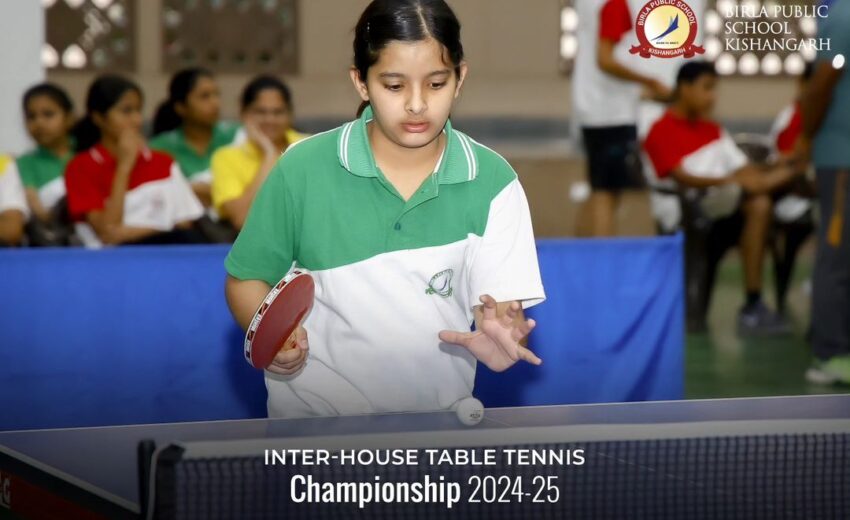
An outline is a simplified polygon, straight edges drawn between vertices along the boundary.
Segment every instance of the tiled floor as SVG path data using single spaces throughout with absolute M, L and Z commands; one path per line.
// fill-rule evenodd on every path
M 709 316 L 709 333 L 701 335 L 688 335 L 686 343 L 686 398 L 701 398 L 787 395 L 850 392 L 850 387 L 827 387 L 812 385 L 804 381 L 803 374 L 812 357 L 805 336 L 809 321 L 809 294 L 806 287 L 810 278 L 813 255 L 809 246 L 802 253 L 789 296 L 789 311 L 794 324 L 794 331 L 791 336 L 779 338 L 740 338 L 736 333 L 736 313 L 742 302 L 741 267 L 737 254 L 733 252 L 725 259 L 721 269 Z M 768 283 L 766 298 L 771 307 L 775 303 Z

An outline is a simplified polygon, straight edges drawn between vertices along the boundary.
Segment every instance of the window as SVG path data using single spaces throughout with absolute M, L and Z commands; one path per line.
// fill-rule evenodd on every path
M 563 74 L 569 74 L 572 72 L 574 63 L 578 48 L 578 39 L 576 33 L 579 22 L 577 13 L 573 5 L 573 0 L 561 0 L 561 5 L 560 30 L 561 34 L 560 43 L 560 69 Z
M 135 65 L 134 30 L 134 20 L 135 4 L 134 0 L 41 0 L 45 8 L 46 20 L 46 42 L 42 49 L 42 63 L 47 70 L 80 70 L 95 71 L 100 70 L 123 71 L 132 71 Z
M 163 32 L 163 65 L 165 70 L 172 72 L 188 66 L 204 66 L 220 72 L 264 72 L 288 74 L 298 73 L 297 28 L 297 2 L 293 0 L 163 0 L 162 20 Z

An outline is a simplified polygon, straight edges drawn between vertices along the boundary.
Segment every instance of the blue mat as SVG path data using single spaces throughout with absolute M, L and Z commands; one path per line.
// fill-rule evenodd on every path
M 118 248 L 100 251 L 75 250 L 0 250 L 0 292 L 4 299 L 0 316 L 0 381 L 5 397 L 0 413 L 0 430 L 264 417 L 266 396 L 262 376 L 242 360 L 242 335 L 229 313 L 223 295 L 225 246 L 159 248 Z M 539 324 L 529 343 L 544 360 L 543 367 L 519 366 L 499 375 L 479 367 L 475 393 L 489 406 L 577 403 L 682 398 L 683 388 L 683 286 L 681 237 L 627 240 L 545 240 L 539 242 L 540 263 L 548 300 L 530 312 Z

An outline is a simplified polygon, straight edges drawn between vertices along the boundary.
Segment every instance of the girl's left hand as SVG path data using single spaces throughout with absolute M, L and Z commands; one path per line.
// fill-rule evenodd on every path
M 474 332 L 440 331 L 439 337 L 442 341 L 467 348 L 473 355 L 477 359 L 493 371 L 500 372 L 509 368 L 521 359 L 535 365 L 540 365 L 543 361 L 527 348 L 518 343 L 528 335 L 535 326 L 534 320 L 517 321 L 521 308 L 519 302 L 512 302 L 502 317 L 497 316 L 497 302 L 490 295 L 483 295 L 480 299 L 483 304 L 483 316 L 479 324 L 478 330 Z

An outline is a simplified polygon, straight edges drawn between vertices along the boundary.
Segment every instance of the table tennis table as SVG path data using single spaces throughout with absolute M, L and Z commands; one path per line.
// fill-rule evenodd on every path
M 463 426 L 452 412 L 389 414 L 300 419 L 267 419 L 7 432 L 0 434 L 0 513 L 17 518 L 394 518 L 475 518 L 850 518 L 850 395 L 832 395 L 488 409 L 478 426 Z M 289 485 L 293 475 L 300 472 L 330 481 L 354 481 L 420 479 L 425 475 L 466 482 L 474 474 L 528 478 L 554 476 L 560 498 L 554 503 L 532 503 L 528 494 L 513 496 L 505 503 L 461 503 L 449 510 L 441 503 L 402 506 L 390 502 L 370 505 L 293 503 Z M 482 466 L 269 466 L 263 458 L 264 449 L 382 449 L 471 447 L 475 450 L 510 446 L 547 450 L 583 448 L 584 465 L 486 467 Z

